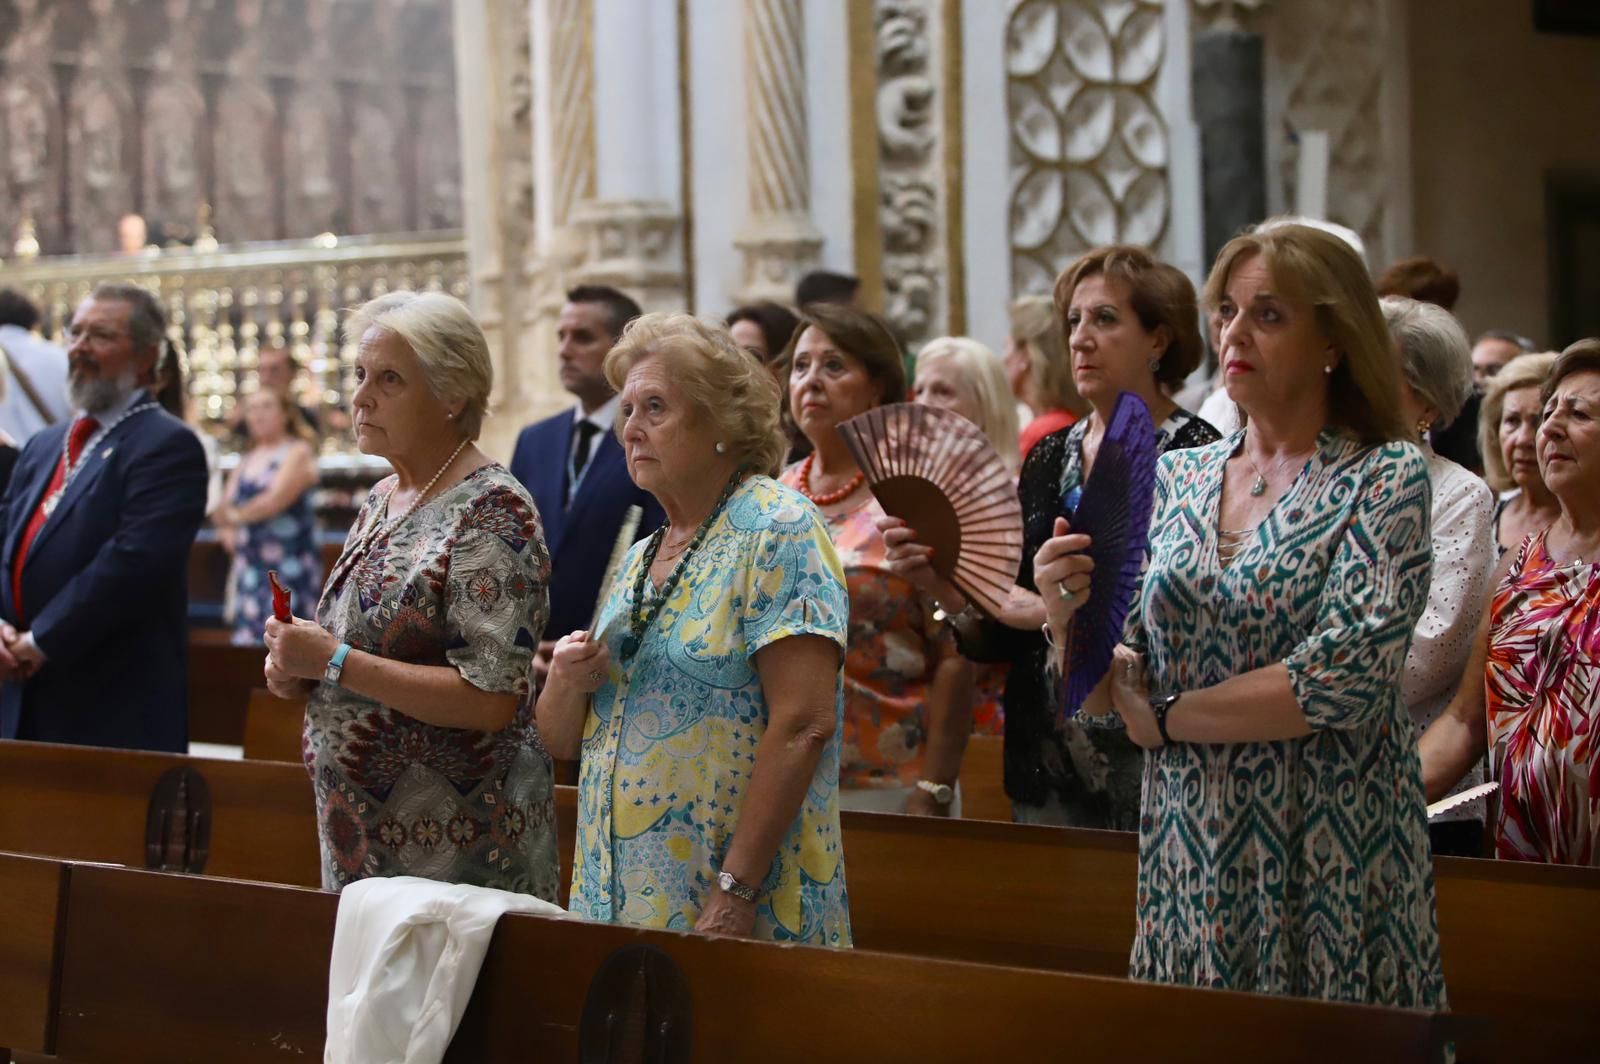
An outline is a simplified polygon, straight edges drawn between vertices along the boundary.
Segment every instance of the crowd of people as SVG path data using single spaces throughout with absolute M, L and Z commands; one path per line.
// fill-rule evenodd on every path
M 349 414 L 360 451 L 388 461 L 324 580 L 309 499 L 317 477 L 306 415 L 270 375 L 243 405 L 238 463 L 209 509 L 203 446 L 157 399 L 173 375 L 159 303 L 133 285 L 101 285 L 75 312 L 65 372 L 47 378 L 6 295 L 0 343 L 24 399 L 65 389 L 65 404 L 0 402 L 5 429 L 23 445 L 1 505 L 7 554 L 0 569 L 0 735 L 182 750 L 183 562 L 206 513 L 234 557 L 236 637 L 264 642 L 268 688 L 306 702 L 305 757 L 317 797 L 325 887 L 401 873 L 557 897 L 552 757 L 580 762 L 571 908 L 588 919 L 844 947 L 852 942 L 841 809 L 959 816 L 961 761 L 973 731 L 1003 733 L 1005 786 L 1017 822 L 1139 832 L 1138 929 L 1129 968 L 1136 978 L 1433 1009 L 1445 1007 L 1430 854 L 1600 865 L 1592 736 L 1600 704 L 1600 339 L 1543 354 L 1509 332 L 1469 339 L 1450 311 L 1460 283 L 1429 260 L 1406 260 L 1374 281 L 1358 243 L 1335 227 L 1276 218 L 1224 246 L 1203 287 L 1139 247 L 1095 248 L 1062 270 L 1052 295 L 1018 299 L 1002 354 L 966 337 L 940 337 L 909 357 L 887 320 L 857 305 L 854 278 L 821 273 L 803 281 L 793 306 L 745 305 L 718 322 L 642 309 L 610 286 L 572 288 L 556 322 L 561 381 L 575 405 L 522 431 L 507 467 L 476 446 L 494 383 L 485 335 L 462 302 L 438 293 L 390 292 L 352 311 L 345 330 L 359 346 Z M 837 427 L 873 407 L 908 401 L 944 407 L 975 423 L 1016 478 L 1026 552 L 1004 608 L 987 616 L 936 571 L 917 531 L 883 511 Z M 1160 456 L 1146 567 L 1112 669 L 1071 721 L 1057 712 L 1074 617 L 1089 599 L 1091 542 L 1071 524 L 1120 395 L 1149 408 Z M 1489 778 L 1500 791 L 1429 823 L 1425 804 Z M 274 619 L 267 569 L 292 586 L 295 617 Z

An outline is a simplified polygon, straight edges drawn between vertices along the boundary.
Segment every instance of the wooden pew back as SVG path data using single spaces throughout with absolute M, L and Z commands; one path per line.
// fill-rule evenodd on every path
M 1036 1059 L 1067 1047 L 1081 1059 L 1149 1060 L 1190 1058 L 1207 1045 L 1237 1061 L 1436 1060 L 1447 1022 L 1426 1014 L 1208 991 L 870 953 L 783 946 L 525 916 L 508 916 L 499 923 L 473 998 L 446 1060 L 479 1062 L 578 1059 L 578 1031 L 586 992 L 601 963 L 621 946 L 644 943 L 666 953 L 684 974 L 693 1004 L 691 1059 L 740 1061 Z M 237 1064 L 319 1055 L 324 1032 L 327 975 L 337 900 L 333 895 L 281 887 L 103 868 L 74 868 L 71 877 L 57 1050 L 70 1062 L 224 1060 Z
M 232 745 L 242 745 L 245 732 L 245 719 L 251 691 L 263 685 L 264 647 L 245 647 L 228 644 L 226 632 L 192 633 L 188 649 L 189 736 L 191 741 Z
M 999 736 L 975 735 L 970 737 L 962 762 L 959 778 L 963 818 L 967 819 L 1011 822 L 1011 802 L 1005 793 L 1003 781 L 1003 738 Z
M 67 866 L 61 862 L 28 855 L 0 853 L 0 911 L 5 912 L 0 924 L 0 1048 L 0 1059 L 9 1059 L 8 1051 L 44 1054 L 54 1052 L 54 1032 L 59 976 L 58 934 L 66 901 Z
M 305 702 L 277 698 L 264 688 L 255 688 L 250 691 L 244 726 L 243 753 L 244 759 L 301 763 L 305 713 Z

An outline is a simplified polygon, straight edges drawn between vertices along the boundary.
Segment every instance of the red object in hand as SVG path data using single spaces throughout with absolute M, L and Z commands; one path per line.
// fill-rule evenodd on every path
M 291 594 L 280 582 L 276 570 L 268 570 L 268 577 L 272 592 L 273 610 L 275 618 L 282 622 L 290 622 L 292 618 L 291 603 Z

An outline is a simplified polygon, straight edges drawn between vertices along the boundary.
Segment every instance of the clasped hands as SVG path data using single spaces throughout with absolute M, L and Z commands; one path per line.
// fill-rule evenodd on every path
M 333 634 L 310 620 L 296 617 L 286 623 L 270 617 L 266 623 L 265 640 L 268 650 L 264 666 L 264 674 L 269 692 L 280 698 L 296 700 L 306 697 L 316 682 L 322 678 L 339 641 Z
M 31 639 L 25 638 L 27 633 L 18 631 L 11 624 L 0 624 L 0 682 L 12 680 L 25 681 L 35 675 L 45 662 L 45 658 Z

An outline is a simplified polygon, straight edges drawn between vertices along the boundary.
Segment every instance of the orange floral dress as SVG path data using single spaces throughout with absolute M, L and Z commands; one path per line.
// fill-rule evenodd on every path
M 885 568 L 886 548 L 875 524 L 885 513 L 871 494 L 862 492 L 864 500 L 858 508 L 824 516 L 831 538 L 844 566 L 849 597 L 849 630 L 844 672 L 844 707 L 839 788 L 845 790 L 910 788 L 921 778 L 926 741 L 926 703 L 937 666 L 957 653 L 950 626 L 934 619 L 935 604 L 907 581 Z M 799 465 L 784 471 L 781 482 L 800 490 Z

